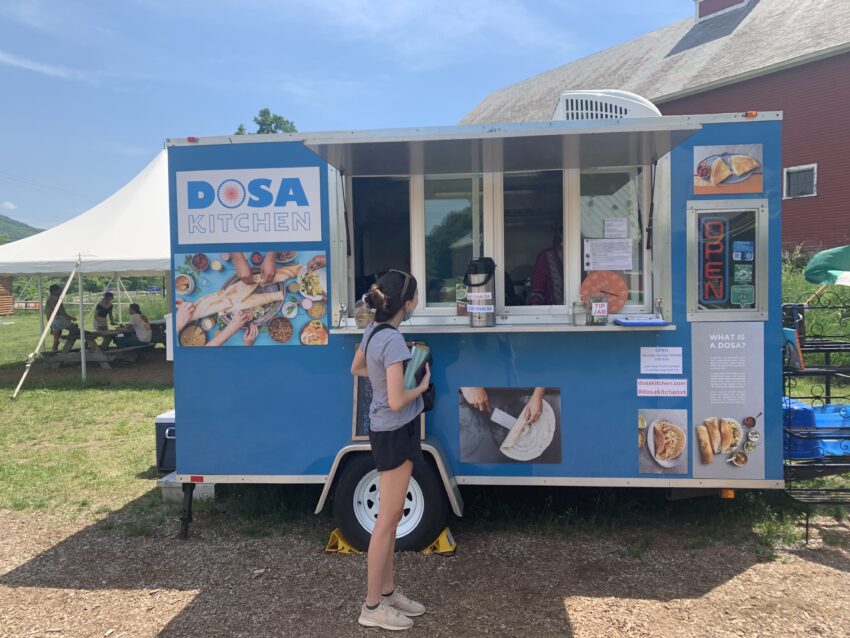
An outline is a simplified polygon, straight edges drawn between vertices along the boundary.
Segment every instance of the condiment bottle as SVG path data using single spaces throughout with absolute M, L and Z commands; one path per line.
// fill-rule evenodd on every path
M 575 326 L 583 326 L 587 325 L 587 311 L 584 302 L 580 300 L 574 302 L 572 306 L 573 322 Z

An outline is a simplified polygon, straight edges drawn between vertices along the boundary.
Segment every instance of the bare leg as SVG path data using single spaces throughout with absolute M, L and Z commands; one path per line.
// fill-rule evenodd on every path
M 371 606 L 380 603 L 382 593 L 389 592 L 393 587 L 393 556 L 395 545 L 396 528 L 401 518 L 404 503 L 414 463 L 408 460 L 397 468 L 380 473 L 380 506 L 377 521 L 370 540 L 367 560 L 368 570 L 368 586 L 366 603 Z

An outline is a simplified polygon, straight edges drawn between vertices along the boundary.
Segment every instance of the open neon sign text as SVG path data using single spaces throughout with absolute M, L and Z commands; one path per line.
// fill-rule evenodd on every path
M 728 233 L 729 223 L 727 219 L 716 217 L 705 217 L 700 219 L 699 226 L 699 300 L 701 304 L 723 304 L 728 301 L 729 293 L 728 279 L 729 265 L 729 242 Z

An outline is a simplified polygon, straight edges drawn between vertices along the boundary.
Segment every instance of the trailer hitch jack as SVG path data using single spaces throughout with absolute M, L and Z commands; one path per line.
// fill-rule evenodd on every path
M 189 525 L 192 521 L 192 508 L 193 494 L 195 487 L 195 483 L 183 483 L 182 487 L 183 493 L 183 497 L 182 512 L 180 517 L 181 525 L 179 536 L 179 540 L 188 540 L 189 534 Z

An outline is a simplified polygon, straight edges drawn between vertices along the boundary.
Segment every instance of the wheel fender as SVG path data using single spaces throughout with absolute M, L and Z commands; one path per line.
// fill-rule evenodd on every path
M 427 437 L 421 444 L 423 453 L 430 456 L 433 461 L 444 488 L 451 507 L 454 514 L 460 518 L 463 514 L 463 500 L 453 473 L 446 459 L 445 453 L 440 443 L 432 437 Z M 331 467 L 315 510 L 316 515 L 322 511 L 327 501 L 337 473 L 346 457 L 351 454 L 366 453 L 371 453 L 371 448 L 368 441 L 352 441 L 338 451 Z

